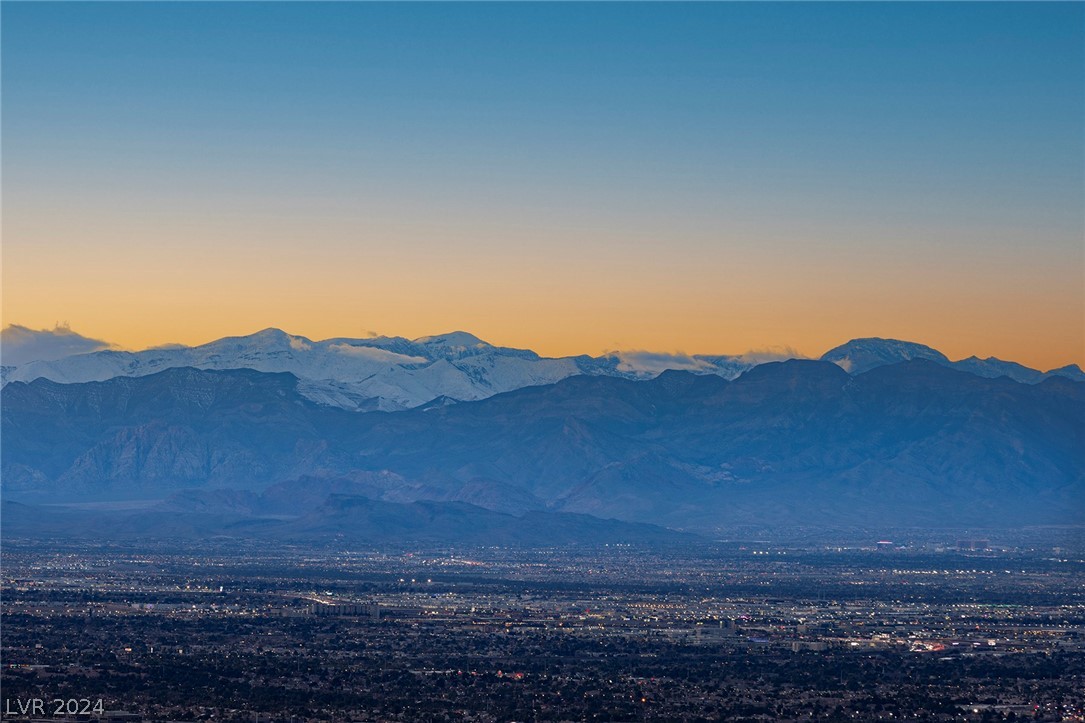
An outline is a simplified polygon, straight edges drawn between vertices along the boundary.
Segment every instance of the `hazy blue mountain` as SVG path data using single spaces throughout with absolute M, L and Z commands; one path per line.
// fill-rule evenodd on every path
M 531 512 L 518 516 L 493 511 L 466 503 L 425 501 L 409 503 L 396 503 L 342 495 L 331 495 L 315 508 L 290 516 L 265 516 L 253 511 L 214 506 L 207 509 L 172 509 L 167 505 L 137 510 L 109 509 L 84 509 L 3 502 L 3 536 L 15 537 L 111 540 L 157 538 L 206 539 L 211 537 L 264 538 L 285 541 L 307 541 L 336 540 L 367 544 L 402 543 L 483 544 L 526 546 L 619 543 L 658 543 L 697 539 L 693 536 L 652 525 L 622 522 L 583 515 L 552 512 Z
M 255 496 L 223 491 L 197 511 L 266 514 L 313 508 L 333 494 L 407 504 L 423 500 L 469 503 L 504 512 L 561 511 L 703 530 L 738 524 L 816 525 L 823 524 L 1011 525 L 1080 522 L 1085 503 L 1085 385 L 1056 376 L 1033 385 L 976 376 L 928 360 L 913 360 L 850 376 L 833 362 L 796 360 L 759 365 L 734 380 L 674 371 L 643 381 L 597 376 L 577 376 L 476 401 L 391 414 L 350 412 L 315 404 L 301 394 L 292 374 L 174 369 L 144 377 L 65 385 L 42 380 L 3 388 L 3 491 L 8 500 L 166 499 L 182 490 L 250 490 Z
M 631 523 L 579 514 L 533 511 L 517 516 L 496 512 L 463 502 L 420 501 L 409 503 L 392 503 L 359 497 L 333 495 L 319 508 L 273 531 L 276 537 L 306 539 L 333 537 L 369 542 L 404 541 L 455 542 L 459 544 L 528 545 L 562 545 L 575 543 L 656 542 L 682 539 L 681 535 L 654 525 Z
M 1085 372 L 1076 364 L 1070 364 L 1065 366 L 1050 370 L 1044 374 L 1045 378 L 1055 376 L 1067 378 L 1076 381 L 1085 381 Z
M 314 406 L 298 394 L 298 380 L 290 374 L 267 374 L 246 370 L 215 372 L 179 368 L 144 377 L 118 377 L 105 382 L 66 385 L 40 379 L 30 384 L 11 383 L 2 389 L 3 489 L 9 494 L 21 491 L 64 491 L 70 496 L 94 499 L 119 495 L 152 497 L 167 489 L 227 480 L 239 486 L 264 486 L 286 474 L 301 474 L 317 467 L 326 448 L 326 431 L 317 424 L 334 426 L 336 416 L 347 412 L 325 409 L 323 414 L 310 414 Z

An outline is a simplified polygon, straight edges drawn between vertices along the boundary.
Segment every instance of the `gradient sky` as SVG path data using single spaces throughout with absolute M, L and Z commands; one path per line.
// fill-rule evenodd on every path
M 557 355 L 632 348 L 709 353 L 788 345 L 813 356 L 854 336 L 888 336 L 927 343 L 954 357 L 995 355 L 1042 368 L 1085 362 L 1085 5 L 1080 3 L 704 4 L 4 3 L 2 7 L 3 321 L 38 328 L 66 321 L 78 332 L 132 348 L 171 342 L 196 343 L 273 326 L 310 337 L 431 334 L 463 328 L 496 343 Z

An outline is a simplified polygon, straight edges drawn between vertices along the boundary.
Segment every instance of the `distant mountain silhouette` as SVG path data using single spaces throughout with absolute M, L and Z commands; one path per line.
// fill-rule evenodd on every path
M 406 543 L 477 544 L 516 546 L 545 546 L 578 544 L 679 542 L 697 539 L 694 535 L 679 533 L 657 526 L 601 519 L 587 515 L 549 512 L 531 512 L 518 516 L 492 511 L 468 503 L 427 501 L 396 503 L 342 495 L 330 495 L 319 505 L 299 516 L 268 516 L 213 506 L 203 510 L 179 510 L 167 505 L 138 510 L 61 508 L 4 501 L 2 511 L 4 535 L 21 537 L 117 540 L 177 538 L 182 539 L 205 539 L 213 537 L 251 538 L 306 542 L 333 540 L 373 544 Z
M 357 413 L 315 404 L 300 393 L 298 380 L 290 374 L 172 369 L 150 376 L 67 385 L 41 380 L 7 385 L 2 392 L 4 498 L 28 502 L 66 500 L 163 499 L 189 488 L 169 505 L 203 504 L 201 513 L 268 514 L 293 499 L 310 511 L 334 494 L 406 504 L 418 501 L 465 502 L 508 513 L 571 512 L 706 531 L 738 524 L 793 525 L 1014 525 L 1080 522 L 1085 503 L 1085 385 L 1056 376 L 1033 385 L 976 376 L 924 359 L 883 366 L 852 376 L 831 362 L 796 360 L 759 365 L 733 381 L 673 370 L 647 381 L 577 375 L 551 385 L 529 387 L 481 400 L 395 413 Z M 223 490 L 249 490 L 254 498 Z

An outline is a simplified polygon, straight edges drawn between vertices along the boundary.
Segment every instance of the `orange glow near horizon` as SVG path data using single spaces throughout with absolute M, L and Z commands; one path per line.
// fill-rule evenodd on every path
M 749 350 L 791 348 L 813 358 L 853 337 L 878 336 L 926 343 L 952 358 L 996 356 L 1044 370 L 1072 363 L 1085 364 L 1085 314 L 1079 270 L 1011 246 L 978 260 L 966 254 L 938 253 L 936 265 L 892 247 L 857 259 L 853 252 L 817 243 L 785 247 L 770 241 L 702 247 L 698 253 L 671 258 L 645 243 L 608 254 L 609 238 L 569 245 L 556 238 L 527 238 L 519 247 L 465 250 L 452 239 L 422 244 L 408 238 L 380 253 L 372 246 L 325 242 L 311 250 L 303 240 L 276 244 L 198 244 L 182 234 L 147 246 L 121 237 L 66 247 L 64 264 L 56 263 L 47 243 L 20 243 L 21 238 L 42 239 L 42 233 L 15 228 L 4 248 L 4 322 L 45 329 L 67 321 L 76 332 L 132 350 L 170 343 L 193 345 L 273 327 L 314 339 L 379 335 L 412 337 L 466 330 L 493 344 L 532 349 L 546 356 L 592 354 L 619 349 L 739 354 Z
M 557 356 L 624 350 L 732 354 L 788 347 L 813 358 L 852 338 L 876 336 L 926 343 L 953 359 L 994 356 L 1044 370 L 1085 361 L 1085 47 L 1081 3 L 691 3 L 5 3 L 3 30 L 3 322 L 39 329 L 66 322 L 78 333 L 131 349 L 173 343 L 192 345 L 273 327 L 308 337 L 422 336 L 464 329 L 492 343 Z

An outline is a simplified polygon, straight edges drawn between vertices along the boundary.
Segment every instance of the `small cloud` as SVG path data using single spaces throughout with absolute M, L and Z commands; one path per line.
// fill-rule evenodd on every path
M 13 366 L 24 364 L 33 361 L 51 361 L 74 355 L 110 349 L 114 346 L 107 342 L 83 336 L 75 332 L 66 323 L 57 325 L 51 330 L 34 330 L 24 326 L 12 324 L 0 330 L 0 359 L 4 365 Z
M 667 370 L 710 371 L 714 369 L 713 365 L 705 360 L 699 359 L 683 353 L 675 353 L 653 352 L 642 350 L 624 350 L 611 352 L 607 355 L 618 358 L 617 370 L 623 372 L 650 375 L 655 375 Z
M 784 361 L 790 359 L 807 359 L 808 357 L 792 347 L 785 345 L 781 346 L 777 345 L 749 350 L 737 357 L 737 359 L 754 365 L 777 361 Z
M 313 345 L 303 338 L 299 337 L 291 337 L 289 343 L 291 348 L 297 351 L 309 351 Z
M 423 357 L 418 357 L 400 354 L 382 348 L 363 346 L 356 346 L 345 343 L 328 346 L 330 351 L 366 359 L 373 362 L 406 365 L 422 364 L 431 361 Z

